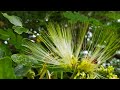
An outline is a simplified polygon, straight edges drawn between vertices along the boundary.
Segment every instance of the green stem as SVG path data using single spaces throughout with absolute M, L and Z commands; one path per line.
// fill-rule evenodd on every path
M 56 75 L 55 74 L 56 77 L 55 78 L 57 79 L 57 72 L 55 73 Z
M 61 71 L 61 79 L 63 79 L 63 71 Z
M 42 79 L 45 74 L 47 70 L 44 70 L 40 76 L 39 80 L 40 79 Z

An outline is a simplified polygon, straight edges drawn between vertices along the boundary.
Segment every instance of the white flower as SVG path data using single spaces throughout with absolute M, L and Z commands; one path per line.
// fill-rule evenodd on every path
M 85 56 L 86 55 L 88 54 L 88 51 L 86 50 L 82 52 Z
M 33 35 L 32 37 L 35 38 L 37 36 Z
M 41 34 L 37 33 L 37 37 L 38 36 Z
M 32 32 L 36 33 L 38 32 L 34 31 Z
M 87 38 L 87 41 L 90 41 L 90 38 Z
M 36 41 L 32 40 L 30 41 L 34 42 Z
M 118 19 L 117 22 L 120 22 L 120 19 Z
M 65 24 L 65 28 L 66 27 L 69 25 Z
M 88 37 L 92 37 L 92 34 L 89 30 L 88 33 Z
M 8 42 L 6 41 L 3 42 L 6 44 L 8 44 Z
M 46 23 L 48 20 L 48 18 L 45 18 Z

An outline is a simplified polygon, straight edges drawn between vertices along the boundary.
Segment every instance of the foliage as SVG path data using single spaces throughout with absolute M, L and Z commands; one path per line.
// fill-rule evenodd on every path
M 114 74 L 114 70 L 113 66 L 109 66 L 105 69 L 103 66 L 100 66 L 99 70 L 98 68 L 98 72 L 102 75 L 103 78 L 112 79 L 118 79 L 118 76 Z
M 67 11 L 60 11 L 62 12 L 57 11 L 53 11 L 37 12 L 39 11 L 32 12 L 26 11 L 27 13 L 23 11 L 19 12 L 16 11 L 12 12 L 2 12 L 0 17 L 5 18 L 6 22 L 2 19 L 0 27 L 1 27 L 0 32 L 1 47 L 0 48 L 0 59 L 1 73 L 0 77 L 8 79 L 9 78 L 17 78 L 21 79 L 25 78 L 32 79 L 70 79 L 108 79 L 117 79 L 119 74 L 117 73 L 116 68 L 114 69 L 115 66 L 112 64 L 114 67 L 110 66 L 106 67 L 100 65 L 108 61 L 109 61 L 113 58 L 116 53 L 116 51 L 120 49 L 120 38 L 118 33 L 119 31 L 119 23 L 115 20 L 119 19 L 119 12 L 113 12 L 107 11 L 109 12 L 103 11 L 105 12 L 89 11 L 86 12 L 82 11 L 75 12 Z M 7 40 L 7 44 L 2 43 Z M 9 68 L 9 72 L 5 73 Z M 112 24 L 107 25 L 108 22 Z M 17 16 L 14 15 L 17 14 Z
M 14 71 L 12 67 L 12 60 L 8 57 L 3 57 L 5 58 L 1 58 L 0 61 L 0 79 L 15 79 L 16 77 Z
M 10 16 L 6 13 L 2 13 L 4 17 L 6 17 L 10 22 L 16 26 L 21 26 L 22 28 L 22 24 L 21 21 L 19 17 L 15 16 L 14 15 Z

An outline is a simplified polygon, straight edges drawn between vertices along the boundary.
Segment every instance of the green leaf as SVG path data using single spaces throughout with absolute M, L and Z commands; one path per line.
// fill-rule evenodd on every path
M 29 29 L 22 27 L 18 26 L 14 26 L 12 27 L 16 33 L 20 34 L 24 33 L 22 32 L 28 33 Z
M 16 36 L 16 41 L 15 48 L 17 49 L 21 49 L 22 47 L 22 41 L 23 37 L 19 35 Z
M 96 26 L 101 25 L 103 24 L 98 20 L 94 18 L 91 18 L 89 19 L 90 23 L 91 23 Z
M 2 29 L 0 29 L 0 39 L 5 40 L 9 38 L 10 37 L 8 33 L 6 33 L 8 32 Z
M 16 37 L 16 36 L 12 29 L 7 29 L 7 34 L 8 34 L 10 39 L 9 42 L 14 45 L 15 43 L 16 45 L 16 40 L 17 42 Z
M 8 40 L 6 39 L 10 38 L 9 42 L 13 44 L 15 44 L 16 40 L 16 38 L 15 34 L 14 34 L 12 29 L 5 29 L 7 30 L 0 29 L 0 39 L 4 40 Z
M 21 46 L 23 37 L 19 35 L 15 35 L 15 34 L 12 29 L 8 29 L 6 30 L 0 29 L 0 39 L 5 40 L 7 40 L 9 38 L 8 42 L 14 45 L 16 49 L 21 49 Z
M 38 63 L 36 59 L 35 60 L 32 56 L 21 54 L 15 54 L 11 56 L 12 60 L 18 64 L 24 65 L 27 66 L 31 66 Z
M 20 18 L 16 16 L 12 15 L 11 16 L 6 13 L 2 13 L 2 15 L 10 21 L 13 25 L 17 26 L 21 26 L 22 28 L 22 23 Z
M 17 65 L 19 66 L 15 67 L 15 72 L 16 76 L 26 76 L 26 75 L 31 68 L 31 67 L 24 66 L 22 65 Z
M 75 12 L 73 13 L 69 11 L 70 12 L 65 12 L 63 13 L 64 17 L 65 17 L 70 20 L 69 21 L 69 22 L 74 23 L 79 22 L 77 21 L 82 22 L 88 22 L 88 17 L 85 16 L 80 14 L 81 13 Z
M 12 62 L 11 58 L 7 57 L 3 57 L 5 58 L 0 59 L 0 79 L 15 79 L 16 78 L 13 67 L 12 66 Z
M 6 34 L 8 34 L 10 39 L 11 40 L 7 41 L 14 45 L 16 49 L 21 49 L 21 46 L 23 37 L 20 35 L 15 35 L 15 34 L 12 29 L 7 29 Z
M 6 46 L 8 45 L 2 44 L 0 44 L 0 58 L 11 55 L 10 49 Z
M 23 37 L 21 35 L 17 34 L 16 36 L 12 29 L 5 29 L 7 30 L 0 29 L 0 39 L 5 40 L 7 40 L 9 38 L 8 42 L 13 45 L 14 45 L 16 49 L 21 49 L 23 47 L 21 46 Z
M 108 12 L 110 13 L 106 13 L 105 16 L 111 19 L 115 20 L 120 19 L 120 14 L 115 12 Z

